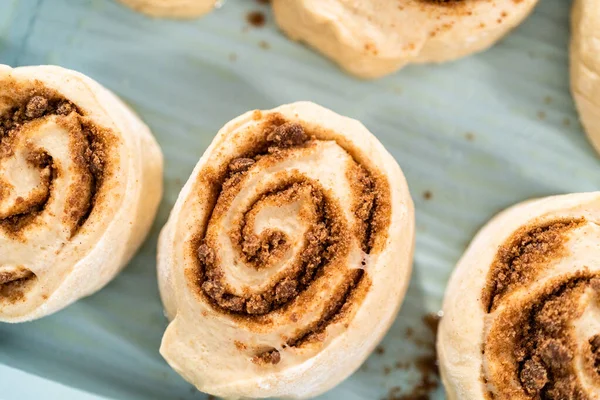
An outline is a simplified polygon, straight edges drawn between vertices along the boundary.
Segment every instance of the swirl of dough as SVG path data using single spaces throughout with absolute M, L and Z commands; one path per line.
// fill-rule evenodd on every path
M 104 286 L 131 257 L 145 236 L 152 222 L 161 194 L 162 154 L 147 127 L 112 94 L 91 79 L 72 71 L 50 66 L 12 68 L 0 65 L 0 321 L 17 322 L 38 318 L 56 311 Z
M 273 0 L 273 8 L 276 21 L 283 31 L 292 39 L 305 42 L 336 62 L 349 73 L 364 78 L 376 78 L 392 73 L 410 63 L 436 63 L 450 61 L 487 49 L 522 22 L 535 6 L 538 0 L 405 0 L 399 1 L 375 0 Z
M 159 242 L 159 282 L 166 311 L 171 320 L 162 341 L 161 353 L 173 368 L 203 391 L 228 398 L 285 396 L 302 397 L 313 396 L 334 386 L 354 371 L 364 360 L 390 326 L 402 300 L 408 281 L 413 248 L 414 220 L 412 201 L 400 168 L 379 142 L 359 123 L 311 103 L 296 103 L 268 111 L 249 112 L 228 123 L 219 133 L 196 167 L 181 193 Z
M 600 256 L 598 215 L 600 210 L 600 192 L 551 197 L 520 204 L 500 214 L 480 231 L 457 266 L 446 293 L 443 318 L 438 335 L 438 352 L 443 380 L 451 399 L 538 399 L 547 400 L 570 399 L 584 400 L 600 398 L 600 266 L 597 261 Z
M 218 0 L 117 0 L 136 11 L 137 11 L 153 17 L 178 18 L 184 19 L 189 18 L 195 18 L 212 11 Z
M 582 123 L 590 140 L 598 152 L 600 152 L 600 3 L 593 0 L 575 0 L 572 15 L 572 35 L 570 53 L 571 88 Z

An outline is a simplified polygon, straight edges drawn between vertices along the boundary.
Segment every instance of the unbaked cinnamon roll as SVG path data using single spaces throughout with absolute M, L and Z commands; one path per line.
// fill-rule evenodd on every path
M 408 64 L 450 61 L 488 48 L 519 24 L 532 10 L 538 0 L 403 0 L 399 1 L 379 0 L 273 0 L 273 8 L 276 21 L 282 30 L 293 39 L 307 43 L 337 63 L 348 72 L 362 78 L 377 78 L 393 72 Z
M 600 3 L 594 0 L 575 0 L 572 15 L 572 36 L 570 56 L 571 70 L 571 88 L 582 123 L 590 140 L 598 152 L 600 152 Z
M 193 18 L 198 17 L 211 11 L 219 0 L 117 0 L 137 11 L 153 17 L 182 18 Z
M 11 68 L 0 64 L 0 321 L 17 322 L 35 319 L 59 310 L 82 297 L 97 291 L 112 279 L 131 257 L 143 240 L 153 220 L 161 194 L 162 157 L 159 147 L 146 126 L 114 95 L 86 76 L 69 70 L 50 66 Z
M 357 369 L 389 328 L 403 299 L 410 275 L 414 234 L 414 210 L 405 179 L 395 160 L 362 124 L 311 103 L 295 103 L 271 110 L 248 112 L 224 126 L 198 163 L 181 193 L 159 240 L 158 273 L 162 299 L 170 321 L 159 350 L 172 367 L 201 391 L 226 398 L 311 397 L 332 388 Z
M 600 398 L 600 250 L 600 192 L 551 197 L 520 204 L 502 213 L 485 226 L 475 238 L 455 269 L 446 293 L 443 318 L 438 333 L 438 353 L 443 381 L 450 399 L 483 399 L 510 400 L 529 399 L 556 400 L 560 399 L 591 400 Z

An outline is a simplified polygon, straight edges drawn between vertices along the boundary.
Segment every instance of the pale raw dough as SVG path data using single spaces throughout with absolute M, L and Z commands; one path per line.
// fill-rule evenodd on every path
M 377 78 L 391 73 L 411 63 L 443 62 L 453 60 L 488 48 L 519 24 L 532 10 L 538 0 L 460 0 L 443 3 L 437 0 L 273 0 L 274 15 L 281 29 L 293 39 L 305 42 L 336 62 L 350 73 L 363 78 Z
M 443 309 L 444 315 L 439 327 L 437 348 L 442 379 L 449 399 L 487 400 L 490 387 L 495 399 L 504 400 L 534 399 L 523 391 L 520 383 L 513 378 L 504 385 L 514 391 L 510 396 L 502 395 L 494 389 L 499 384 L 485 374 L 486 367 L 497 371 L 506 370 L 497 360 L 488 360 L 482 351 L 488 332 L 509 305 L 521 305 L 537 299 L 541 290 L 555 280 L 562 282 L 578 272 L 587 270 L 594 274 L 600 272 L 600 248 L 598 244 L 600 239 L 600 192 L 573 194 L 545 198 L 519 204 L 501 213 L 490 221 L 476 236 L 456 267 L 446 290 Z M 483 306 L 482 296 L 490 268 L 500 248 L 519 229 L 531 226 L 539 226 L 557 220 L 568 220 L 585 218 L 584 224 L 566 233 L 565 252 L 555 257 L 547 264 L 548 268 L 530 284 L 510 291 L 500 302 L 498 308 L 488 313 Z M 599 294 L 590 288 L 580 300 L 581 314 L 573 321 L 575 341 L 578 346 L 573 363 L 588 399 L 596 400 L 600 398 L 600 377 L 591 377 L 583 371 L 580 363 L 590 337 L 600 334 L 600 308 L 597 300 Z M 511 327 L 503 325 L 502 329 L 508 331 Z M 513 356 L 509 348 L 508 358 Z M 488 386 L 484 383 L 484 379 L 488 381 Z
M 593 0 L 575 0 L 572 14 L 572 36 L 570 61 L 571 65 L 571 88 L 581 120 L 590 140 L 598 152 L 600 152 L 600 2 Z
M 29 156 L 41 151 L 51 158 L 55 174 L 49 189 L 49 198 L 40 204 L 43 209 L 16 235 L 0 223 L 0 280 L 4 285 L 0 284 L 0 322 L 20 322 L 39 318 L 59 310 L 105 286 L 128 261 L 143 241 L 152 223 L 162 192 L 162 155 L 159 147 L 146 125 L 118 98 L 93 80 L 79 73 L 58 67 L 46 66 L 11 68 L 0 64 L 0 113 L 5 113 L 20 99 L 27 102 L 29 98 L 42 90 L 50 90 L 74 104 L 84 116 L 72 112 L 67 115 L 47 115 L 23 124 L 16 133 L 16 144 L 11 145 L 11 151 L 0 156 L 0 221 L 7 223 L 8 219 L 19 213 L 19 205 L 33 196 L 42 187 L 43 172 L 27 161 Z M 81 146 L 94 158 L 98 154 L 81 135 L 80 127 L 84 124 L 109 132 L 112 142 L 103 157 L 102 182 L 80 228 L 73 228 L 71 209 L 84 194 L 77 189 L 81 184 L 83 173 L 89 174 L 88 169 L 76 169 L 81 156 L 73 156 L 73 151 Z M 8 295 L 11 282 L 24 277 L 30 277 L 17 300 Z
M 155 17 L 180 18 L 193 18 L 198 17 L 209 12 L 214 8 L 218 1 L 216 0 L 117 0 L 122 3 L 139 12 Z
M 379 342 L 394 320 L 408 285 L 414 244 L 414 210 L 406 181 L 397 163 L 376 138 L 360 123 L 307 101 L 282 106 L 272 110 L 248 112 L 225 125 L 200 160 L 182 191 L 160 236 L 158 252 L 158 278 L 165 310 L 171 321 L 163 337 L 160 352 L 173 368 L 201 391 L 225 398 L 308 398 L 332 388 L 355 371 Z M 200 295 L 194 272 L 195 247 L 187 246 L 211 211 L 208 178 L 243 153 L 245 148 L 264 139 L 263 124 L 276 114 L 286 121 L 298 123 L 319 140 L 307 150 L 296 148 L 272 166 L 270 157 L 260 159 L 247 171 L 248 177 L 222 221 L 216 223 L 212 214 L 208 232 L 216 233 L 220 244 L 216 253 L 229 285 L 235 288 L 246 287 L 251 291 L 260 290 L 272 275 L 287 269 L 296 258 L 297 246 L 289 251 L 282 265 L 255 270 L 242 261 L 229 236 L 237 217 L 269 183 L 280 182 L 280 177 L 294 171 L 319 182 L 340 204 L 347 222 L 353 224 L 355 217 L 350 209 L 353 198 L 345 169 L 353 159 L 345 149 L 349 146 L 356 150 L 353 157 L 388 182 L 391 212 L 378 249 L 366 255 L 354 238 L 350 241 L 349 251 L 339 263 L 344 270 L 363 269 L 371 283 L 362 301 L 355 308 L 349 299 L 351 317 L 328 323 L 321 342 L 300 347 L 286 346 L 286 338 L 292 337 L 319 317 L 340 277 L 335 275 L 319 277 L 287 307 L 267 314 L 272 326 L 255 318 L 250 322 L 231 317 Z M 256 217 L 255 228 L 258 232 L 268 228 L 280 229 L 292 238 L 292 243 L 303 247 L 303 233 L 311 228 L 301 218 L 306 201 L 286 206 L 265 207 Z M 259 349 L 278 349 L 281 361 L 274 365 L 257 365 L 251 361 Z

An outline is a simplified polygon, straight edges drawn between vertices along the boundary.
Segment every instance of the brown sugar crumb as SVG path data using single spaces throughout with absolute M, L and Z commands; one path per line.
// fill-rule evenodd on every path
M 275 298 L 278 303 L 284 303 L 297 296 L 298 292 L 297 290 L 298 286 L 298 281 L 294 280 L 289 277 L 287 277 L 276 286 L 275 291 Z
M 246 313 L 253 315 L 262 315 L 268 313 L 271 309 L 272 303 L 267 299 L 260 295 L 253 295 L 247 300 L 246 305 Z
M 247 258 L 247 262 L 254 264 L 257 269 L 270 264 L 270 260 L 280 258 L 288 247 L 287 244 L 288 240 L 286 235 L 283 232 L 275 230 L 266 230 L 262 233 L 260 238 L 252 233 L 247 233 L 248 229 L 244 229 L 242 249 Z
M 274 349 L 269 351 L 264 352 L 252 358 L 252 362 L 258 365 L 269 365 L 267 364 L 275 365 L 279 363 L 281 359 L 281 356 L 278 350 Z
M 599 375 L 600 377 L 600 335 L 596 335 L 589 340 L 590 347 L 593 366 L 595 373 Z
M 435 338 L 437 335 L 438 327 L 441 320 L 441 316 L 440 313 L 430 313 L 423 316 L 422 320 L 425 325 L 430 331 L 434 338 L 434 342 L 435 342 Z
M 533 360 L 529 360 L 525 362 L 525 363 L 520 373 L 520 380 L 522 385 L 526 392 L 530 395 L 535 395 L 547 384 L 548 380 L 548 376 L 547 372 L 545 368 L 540 362 Z
M 252 11 L 247 14 L 246 17 L 247 22 L 254 27 L 261 27 L 265 26 L 266 18 L 263 12 L 259 11 Z
M 234 340 L 234 344 L 237 350 L 242 351 L 247 349 L 247 346 L 243 343 L 239 341 L 236 340 L 235 342 Z
M 214 264 L 216 258 L 215 255 L 214 251 L 207 245 L 205 244 L 201 244 L 203 245 L 200 245 L 197 252 L 198 256 L 202 263 L 210 265 Z
M 294 123 L 288 122 L 277 127 L 267 136 L 267 140 L 272 147 L 281 148 L 288 148 L 302 145 L 309 139 L 301 125 Z
M 44 114 L 48 108 L 48 100 L 41 96 L 34 96 L 29 101 L 26 106 L 26 116 L 31 119 L 38 118 L 44 115 Z
M 564 245 L 567 233 L 584 223 L 583 219 L 576 220 L 559 220 L 540 226 L 526 227 L 519 230 L 499 249 L 496 258 L 488 275 L 488 282 L 482 298 L 487 311 L 492 311 L 503 296 L 510 292 L 512 288 L 520 287 L 532 282 L 537 276 L 554 259 L 562 256 L 565 249 Z
M 420 381 L 407 393 L 402 393 L 402 389 L 399 387 L 394 387 L 390 389 L 387 396 L 383 400 L 429 400 L 432 392 L 439 386 L 439 375 L 435 355 L 421 357 L 416 360 L 415 364 L 421 375 Z
M 74 105 L 67 101 L 64 101 L 60 103 L 61 104 L 57 107 L 56 114 L 65 116 L 70 114 L 71 113 L 76 111 Z
M 237 158 L 230 162 L 228 166 L 229 170 L 233 173 L 236 173 L 245 171 L 249 169 L 255 162 L 253 159 L 249 158 Z

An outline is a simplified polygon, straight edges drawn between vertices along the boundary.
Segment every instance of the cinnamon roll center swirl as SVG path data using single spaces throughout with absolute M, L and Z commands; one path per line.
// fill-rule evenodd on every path
M 285 338 L 283 347 L 298 347 L 323 339 L 325 330 L 330 324 L 343 320 L 359 305 L 369 286 L 368 275 L 365 270 L 370 253 L 385 237 L 390 217 L 390 196 L 387 181 L 361 164 L 352 154 L 360 152 L 299 123 L 287 121 L 279 114 L 272 114 L 260 127 L 259 140 L 232 159 L 216 174 L 214 167 L 206 167 L 207 187 L 213 188 L 213 210 L 190 245 L 190 252 L 196 262 L 196 268 L 189 276 L 199 295 L 215 309 L 260 330 L 283 319 L 293 324 L 301 318 L 299 314 L 303 304 L 318 301 L 322 302 L 318 317 L 308 324 L 295 329 L 294 334 Z M 323 152 L 328 152 L 343 169 L 324 173 L 335 177 L 328 181 L 317 173 Z M 279 350 L 271 348 L 259 351 L 253 360 L 257 365 L 276 364 L 280 361 Z M 327 296 L 306 294 L 318 281 L 321 288 L 329 287 Z M 335 185 L 344 185 L 344 196 L 340 198 Z M 347 185 L 334 180 L 343 178 Z
M 66 190 L 68 194 L 61 223 L 67 226 L 72 237 L 83 224 L 93 208 L 97 192 L 103 180 L 108 148 L 112 139 L 110 133 L 97 127 L 85 118 L 84 113 L 74 104 L 57 93 L 37 83 L 28 88 L 15 86 L 10 103 L 0 115 L 0 169 L 2 173 L 0 180 L 0 230 L 18 239 L 21 232 L 33 224 L 46 209 L 53 196 L 54 190 Z M 55 188 L 55 181 L 65 175 L 72 175 L 67 188 Z M 62 151 L 63 145 L 68 151 Z

